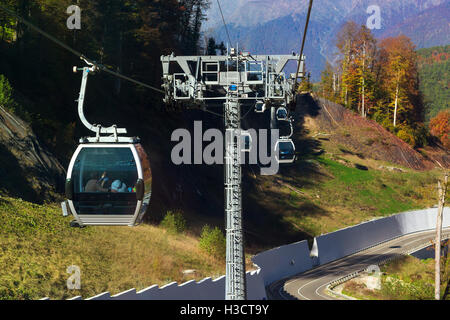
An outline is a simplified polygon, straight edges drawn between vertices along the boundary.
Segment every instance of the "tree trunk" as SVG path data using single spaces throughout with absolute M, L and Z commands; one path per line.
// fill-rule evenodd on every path
M 333 72 L 333 97 L 336 93 L 336 74 L 337 73 Z
M 443 211 L 444 209 L 446 192 L 448 179 L 448 175 L 446 173 L 444 180 L 444 185 L 442 188 L 440 181 L 438 181 L 439 201 L 438 210 L 436 228 L 435 251 L 435 300 L 440 300 L 440 285 L 441 281 L 440 277 L 441 273 L 440 274 L 441 250 L 441 237 L 442 229 Z
M 393 125 L 395 128 L 396 124 L 397 112 L 398 100 L 399 84 L 399 76 L 397 76 L 397 82 L 395 98 L 394 113 L 394 120 Z
M 365 80 L 364 76 L 365 68 L 365 43 L 364 41 L 363 52 L 363 59 L 362 82 L 362 108 L 361 108 L 362 113 L 362 117 L 365 117 Z
M 340 90 L 340 83 L 339 74 L 337 74 L 337 91 L 339 94 Z
M 345 106 L 348 107 L 348 89 L 346 85 L 345 92 Z
M 362 117 L 365 117 L 366 116 L 365 107 L 365 95 L 364 80 L 364 76 L 363 79 L 362 94 Z
M 358 102 L 357 109 L 359 113 L 361 110 L 361 99 L 359 94 L 358 96 Z

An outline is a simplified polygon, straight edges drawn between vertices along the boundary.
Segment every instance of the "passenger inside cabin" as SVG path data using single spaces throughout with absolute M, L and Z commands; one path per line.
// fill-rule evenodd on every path
M 108 179 L 106 176 L 106 171 L 102 176 L 102 178 L 98 179 L 98 177 L 97 173 L 93 172 L 94 173 L 91 173 L 88 181 L 86 184 L 85 188 L 85 192 L 107 192 L 109 191 L 107 187 L 106 186 Z
M 127 187 L 125 183 L 119 180 L 115 180 L 111 185 L 111 192 L 115 193 L 120 192 L 128 192 Z

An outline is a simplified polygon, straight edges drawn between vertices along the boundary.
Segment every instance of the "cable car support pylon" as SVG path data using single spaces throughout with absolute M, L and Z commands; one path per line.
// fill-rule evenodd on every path
M 246 300 L 245 265 L 245 260 L 243 244 L 242 203 L 242 196 L 241 183 L 242 179 L 241 162 L 241 137 L 235 133 L 240 132 L 241 126 L 241 111 L 239 99 L 239 90 L 236 86 L 237 92 L 229 90 L 226 101 L 224 105 L 225 139 L 225 171 L 224 176 L 225 198 L 226 230 L 226 286 L 225 294 L 227 300 Z
M 165 102 L 169 104 L 175 102 L 181 103 L 186 107 L 196 108 L 200 106 L 205 110 L 210 107 L 223 105 L 225 134 L 224 173 L 224 183 L 226 226 L 226 271 L 225 300 L 246 300 L 245 263 L 242 212 L 242 191 L 241 152 L 246 150 L 241 146 L 243 133 L 241 129 L 241 109 L 245 107 L 254 108 L 256 113 L 264 113 L 266 104 L 272 111 L 277 107 L 292 105 L 295 100 L 295 86 L 296 80 L 293 73 L 287 78 L 283 70 L 289 61 L 295 61 L 300 63 L 299 76 L 303 78 L 304 58 L 296 54 L 286 55 L 252 55 L 247 52 L 240 52 L 232 48 L 223 56 L 180 56 L 170 55 L 161 57 L 163 72 L 163 87 L 165 91 Z M 171 68 L 171 64 L 176 64 L 175 68 Z M 182 72 L 172 72 L 178 69 Z

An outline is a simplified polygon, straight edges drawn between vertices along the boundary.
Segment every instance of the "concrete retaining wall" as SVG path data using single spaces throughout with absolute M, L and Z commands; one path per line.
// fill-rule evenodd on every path
M 262 271 L 262 276 L 264 280 L 264 285 L 267 285 L 277 280 L 303 272 L 312 268 L 313 266 L 313 261 L 310 257 L 310 252 L 307 241 L 303 240 L 295 243 L 275 248 L 261 253 L 253 257 L 252 260 L 255 264 L 259 266 Z
M 265 286 L 278 280 L 312 269 L 314 265 L 327 263 L 397 237 L 411 233 L 433 229 L 436 225 L 437 208 L 427 209 L 407 212 L 366 222 L 317 237 L 313 252 L 314 257 L 310 257 L 310 251 L 306 240 L 275 248 L 255 255 L 252 260 L 260 269 L 247 273 L 247 294 L 249 300 L 259 300 L 266 299 Z M 223 300 L 225 296 L 225 275 L 216 279 L 206 278 L 198 282 L 191 281 L 178 285 L 175 281 L 160 288 L 154 285 L 137 292 L 134 288 L 112 296 L 108 291 L 88 299 L 93 300 L 180 300 L 188 299 L 199 300 Z M 450 207 L 444 209 L 443 227 L 450 227 Z M 73 300 L 80 300 L 82 297 L 74 297 Z
M 302 241 L 272 249 L 261 253 L 253 257 L 251 260 L 261 268 L 265 286 L 273 282 L 308 270 L 319 264 L 324 264 L 395 238 L 401 236 L 411 233 L 433 229 L 436 225 L 437 208 L 431 208 L 429 209 L 412 211 L 398 214 L 384 218 L 376 219 L 320 236 L 315 239 L 316 246 L 310 253 L 306 241 Z M 450 227 L 450 208 L 446 207 L 444 211 L 443 227 Z M 316 256 L 311 259 L 310 254 Z M 293 260 L 294 264 L 290 264 Z
M 412 211 L 399 214 L 366 222 L 317 237 L 319 263 L 324 264 L 338 259 L 386 241 L 411 233 L 432 229 L 436 227 L 437 208 L 431 208 L 429 209 Z M 446 207 L 444 211 L 443 227 L 450 227 L 450 208 Z
M 354 253 L 376 244 L 402 235 L 402 228 L 397 218 L 395 216 L 369 221 L 358 225 L 343 229 L 317 237 L 319 263 L 322 265 L 340 258 Z

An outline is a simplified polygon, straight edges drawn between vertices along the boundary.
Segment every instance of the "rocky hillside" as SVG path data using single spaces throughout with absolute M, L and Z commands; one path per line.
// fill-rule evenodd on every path
M 56 192 L 62 192 L 64 189 L 63 184 L 64 180 L 65 170 L 54 156 L 43 147 L 36 136 L 31 129 L 28 124 L 15 115 L 0 106 L 0 179 L 1 183 L 0 188 L 2 192 L 34 202 L 42 203 L 46 200 L 54 200 L 57 196 Z

